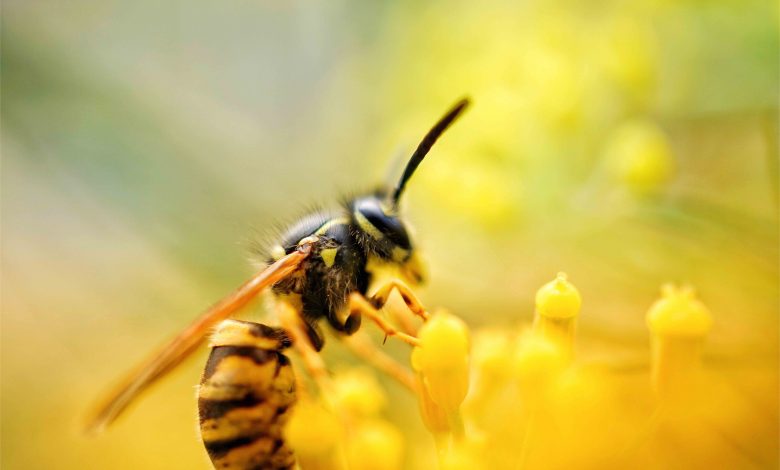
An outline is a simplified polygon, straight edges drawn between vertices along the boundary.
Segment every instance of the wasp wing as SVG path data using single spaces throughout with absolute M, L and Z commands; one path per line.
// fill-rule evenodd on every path
M 244 306 L 266 288 L 284 279 L 296 270 L 311 251 L 311 244 L 303 244 L 295 251 L 283 257 L 255 275 L 233 292 L 208 309 L 189 326 L 178 335 L 133 369 L 98 403 L 86 422 L 86 432 L 91 433 L 100 432 L 115 420 L 137 396 L 156 380 L 179 364 L 197 348 L 215 325 L 228 317 Z

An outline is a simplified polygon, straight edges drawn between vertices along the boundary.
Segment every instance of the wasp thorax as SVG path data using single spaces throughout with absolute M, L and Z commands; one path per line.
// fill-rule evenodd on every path
M 376 196 L 367 196 L 356 199 L 352 204 L 352 215 L 355 225 L 360 230 L 363 243 L 370 251 L 382 257 L 399 263 L 407 261 L 413 253 L 408 233 L 404 223 L 398 215 L 395 208 L 390 206 L 382 199 Z

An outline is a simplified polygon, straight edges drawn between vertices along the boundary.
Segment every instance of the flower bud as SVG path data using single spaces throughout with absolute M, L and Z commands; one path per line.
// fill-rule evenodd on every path
M 565 273 L 559 273 L 555 279 L 541 287 L 536 294 L 536 315 L 533 328 L 544 337 L 551 341 L 556 343 L 567 357 L 571 358 L 576 330 L 576 321 L 581 305 L 581 298 L 577 289 L 568 281 Z
M 424 325 L 419 332 L 420 346 L 413 348 L 411 360 L 413 369 L 422 374 L 424 385 L 432 400 L 444 409 L 448 414 L 458 410 L 466 395 L 469 384 L 469 330 L 465 323 L 458 318 L 444 311 L 436 312 Z
M 402 468 L 403 446 L 403 437 L 397 428 L 382 420 L 369 420 L 359 423 L 350 433 L 348 445 L 348 461 L 350 470 L 393 470 Z
M 367 368 L 354 368 L 335 374 L 333 381 L 333 400 L 336 407 L 352 416 L 375 416 L 386 404 L 387 400 L 384 392 L 374 376 Z
M 697 299 L 694 290 L 689 286 L 678 287 L 668 284 L 662 287 L 662 297 L 653 304 L 649 310 L 646 317 L 649 328 L 653 334 L 661 336 L 673 336 L 699 338 L 706 336 L 712 325 L 712 320 L 710 312 L 702 302 Z
M 492 404 L 496 394 L 501 392 L 506 381 L 511 374 L 511 359 L 514 343 L 514 337 L 507 332 L 496 329 L 494 330 L 480 330 L 474 335 L 471 353 L 472 371 L 471 388 L 466 402 L 464 411 L 470 418 L 478 420 L 484 414 L 484 410 Z
M 439 405 L 432 400 L 424 382 L 423 375 L 417 372 L 416 377 L 419 409 L 423 423 L 435 438 L 439 439 L 446 435 L 451 431 L 447 414 Z
M 679 396 L 684 393 L 695 393 L 692 386 L 697 378 L 700 367 L 700 350 L 704 340 L 712 325 L 712 319 L 708 310 L 695 296 L 693 289 L 689 287 L 678 288 L 668 284 L 662 288 L 662 297 L 653 304 L 647 313 L 647 322 L 652 335 L 652 372 L 654 388 L 659 395 L 666 398 Z
M 512 359 L 513 363 L 512 371 L 514 376 L 519 380 L 522 389 L 537 390 L 541 391 L 550 383 L 552 379 L 556 378 L 566 365 L 566 358 L 559 345 L 534 331 L 528 331 L 520 336 Z
M 284 431 L 285 438 L 293 449 L 300 463 L 303 468 L 324 469 L 339 468 L 338 461 L 338 447 L 343 439 L 344 431 L 337 417 L 320 403 L 309 400 L 301 400 L 295 407 Z
M 568 281 L 565 273 L 562 272 L 557 274 L 556 279 L 544 285 L 537 291 L 536 298 L 536 309 L 538 314 L 542 317 L 556 319 L 563 319 L 575 317 L 578 315 L 581 305 L 581 299 L 578 290 Z
M 641 195 L 657 192 L 670 178 L 674 169 L 674 158 L 671 147 L 665 134 L 658 126 L 651 122 L 641 121 L 633 121 L 622 125 L 615 130 L 607 145 L 606 154 L 607 162 L 614 176 L 635 193 Z

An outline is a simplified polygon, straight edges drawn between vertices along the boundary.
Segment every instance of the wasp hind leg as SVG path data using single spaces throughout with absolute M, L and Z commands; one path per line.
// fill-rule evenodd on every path
M 296 400 L 296 381 L 289 359 L 282 352 L 292 344 L 284 330 L 255 323 L 227 319 L 221 323 L 211 341 L 211 350 L 198 391 L 198 403 L 201 437 L 215 468 L 246 469 L 264 468 L 269 469 L 292 469 L 296 463 L 293 453 L 282 437 L 282 429 Z

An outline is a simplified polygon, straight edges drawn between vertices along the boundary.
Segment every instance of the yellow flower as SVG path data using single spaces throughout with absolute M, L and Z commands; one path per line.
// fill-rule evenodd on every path
M 534 394 L 538 392 L 546 392 L 545 387 L 551 383 L 563 369 L 566 364 L 565 353 L 557 343 L 533 331 L 527 331 L 520 336 L 513 357 L 513 376 L 519 380 L 522 392 Z
M 336 416 L 321 404 L 311 400 L 305 399 L 298 402 L 293 409 L 292 415 L 285 428 L 284 435 L 295 452 L 297 457 L 303 468 L 310 468 L 323 469 L 338 468 L 338 447 L 343 440 L 344 432 L 341 424 Z
M 379 420 L 370 420 L 359 423 L 350 433 L 348 445 L 348 461 L 350 470 L 391 470 L 400 469 L 403 455 L 403 437 L 399 430 L 385 421 Z
M 484 461 L 480 457 L 474 446 L 460 445 L 456 445 L 444 452 L 441 461 L 441 470 L 469 470 L 482 468 L 486 468 Z
M 581 298 L 577 289 L 568 281 L 565 273 L 559 273 L 556 278 L 539 289 L 536 295 L 536 315 L 534 324 L 535 330 L 549 340 L 555 342 L 559 347 L 562 353 L 568 356 L 572 354 L 576 325 L 576 319 L 579 313 L 581 305 Z
M 468 328 L 462 320 L 444 311 L 438 311 L 421 328 L 418 336 L 422 345 L 413 349 L 411 360 L 413 368 L 422 374 L 424 384 L 433 401 L 439 405 L 448 413 L 458 410 L 466 395 L 469 384 L 469 333 Z
M 712 319 L 708 309 L 696 298 L 693 289 L 689 287 L 678 288 L 667 284 L 662 290 L 662 298 L 655 302 L 647 313 L 647 322 L 652 334 L 652 373 L 655 390 L 663 397 L 678 397 L 682 394 L 688 395 L 695 394 L 694 385 L 699 378 L 700 362 L 700 350 L 704 339 L 711 328 Z
M 704 304 L 696 298 L 694 290 L 689 286 L 678 287 L 668 284 L 662 287 L 662 297 L 653 304 L 647 313 L 647 323 L 652 333 L 661 336 L 703 337 L 710 331 L 712 324 L 711 314 Z
M 384 390 L 380 386 L 374 375 L 367 368 L 352 368 L 335 374 L 333 381 L 333 395 L 334 405 L 339 409 L 353 416 L 374 416 L 385 407 L 387 401 Z
M 657 39 L 646 21 L 638 21 L 634 18 L 623 16 L 618 16 L 607 23 L 598 48 L 598 58 L 602 64 L 608 77 L 612 79 L 616 84 L 640 105 L 645 104 L 656 83 L 658 63 L 658 48 Z
M 650 194 L 658 191 L 670 178 L 674 169 L 674 157 L 671 147 L 665 134 L 655 123 L 638 120 L 625 123 L 614 131 L 607 144 L 606 155 L 607 162 L 614 176 L 624 183 L 634 192 L 639 195 Z
M 438 440 L 444 439 L 451 429 L 447 414 L 443 408 L 432 400 L 421 373 L 416 373 L 417 380 L 419 409 L 421 417 L 425 426 L 434 436 Z
M 581 298 L 577 289 L 568 281 L 565 273 L 558 273 L 556 279 L 544 285 L 537 291 L 536 298 L 536 310 L 539 315 L 545 318 L 560 319 L 565 319 L 574 317 L 578 315 L 581 305 Z

